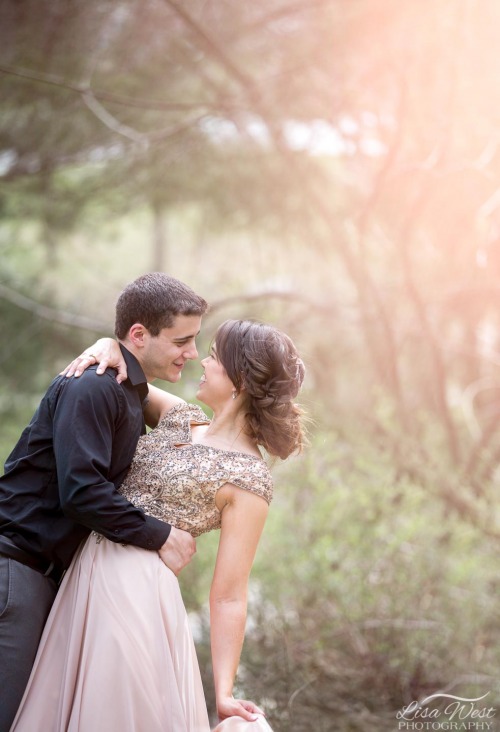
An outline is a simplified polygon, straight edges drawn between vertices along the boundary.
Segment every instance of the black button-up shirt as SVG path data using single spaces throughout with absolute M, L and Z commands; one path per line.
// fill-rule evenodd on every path
M 123 480 L 130 464 L 140 435 L 145 432 L 143 408 L 148 391 L 146 379 L 138 361 L 128 350 L 121 346 L 127 364 L 128 379 L 120 385 L 115 380 L 116 372 L 109 368 L 104 375 L 96 376 L 96 367 L 88 368 L 79 378 L 59 376 L 54 379 L 35 413 L 6 462 L 4 476 L 0 478 L 0 534 L 14 542 L 19 548 L 64 568 L 68 566 L 79 543 L 93 530 L 116 542 L 127 543 L 149 549 L 159 549 L 169 536 L 170 526 L 135 507 L 116 490 Z

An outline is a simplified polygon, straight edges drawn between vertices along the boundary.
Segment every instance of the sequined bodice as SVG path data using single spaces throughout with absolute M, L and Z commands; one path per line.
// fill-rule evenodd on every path
M 215 497 L 218 489 L 228 482 L 259 495 L 270 503 L 273 487 L 270 472 L 263 460 L 256 456 L 239 452 L 223 450 L 192 442 L 191 424 L 208 424 L 209 420 L 201 409 L 194 405 L 183 403 L 173 408 L 164 416 L 155 429 L 140 438 L 128 475 L 119 490 L 126 498 L 149 514 L 190 532 L 194 536 L 220 527 L 221 516 L 215 504 Z

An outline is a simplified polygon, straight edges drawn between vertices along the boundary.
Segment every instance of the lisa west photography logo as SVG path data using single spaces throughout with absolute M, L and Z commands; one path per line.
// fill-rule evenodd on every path
M 399 730 L 426 732 L 466 732 L 492 732 L 496 729 L 496 709 L 487 703 L 488 692 L 482 696 L 474 698 L 468 698 L 441 693 L 437 693 L 427 697 L 419 702 L 413 701 L 407 706 L 398 711 L 396 715 Z

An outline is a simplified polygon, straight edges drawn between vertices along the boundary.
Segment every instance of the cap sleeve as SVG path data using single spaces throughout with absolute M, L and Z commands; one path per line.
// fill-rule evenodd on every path
M 168 434 L 170 440 L 189 444 L 192 440 L 190 425 L 194 423 L 197 424 L 207 424 L 211 421 L 199 406 L 184 402 L 178 404 L 168 411 L 160 421 L 155 429 L 160 429 Z
M 233 462 L 233 468 L 231 471 L 230 481 L 236 486 L 249 491 L 265 499 L 267 503 L 271 502 L 273 495 L 273 481 L 268 467 L 264 461 L 258 458 L 240 453 Z

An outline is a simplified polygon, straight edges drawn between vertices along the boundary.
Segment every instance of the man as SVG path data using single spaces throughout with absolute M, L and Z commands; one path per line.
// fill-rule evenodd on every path
M 127 366 L 128 378 L 119 384 L 112 369 L 107 369 L 104 376 L 97 376 L 94 366 L 78 378 L 56 377 L 6 462 L 4 476 L 0 478 L 0 732 L 8 732 L 27 683 L 43 627 L 57 591 L 57 586 L 78 545 L 92 530 L 118 542 L 158 551 L 162 560 L 177 574 L 189 560 L 196 549 L 191 535 L 143 513 L 117 492 L 131 462 L 139 436 L 145 432 L 143 410 L 148 391 L 147 382 L 159 378 L 174 382 L 179 380 L 186 361 L 198 357 L 195 340 L 208 304 L 185 284 L 162 273 L 150 273 L 139 278 L 125 288 L 117 302 L 115 331 Z

